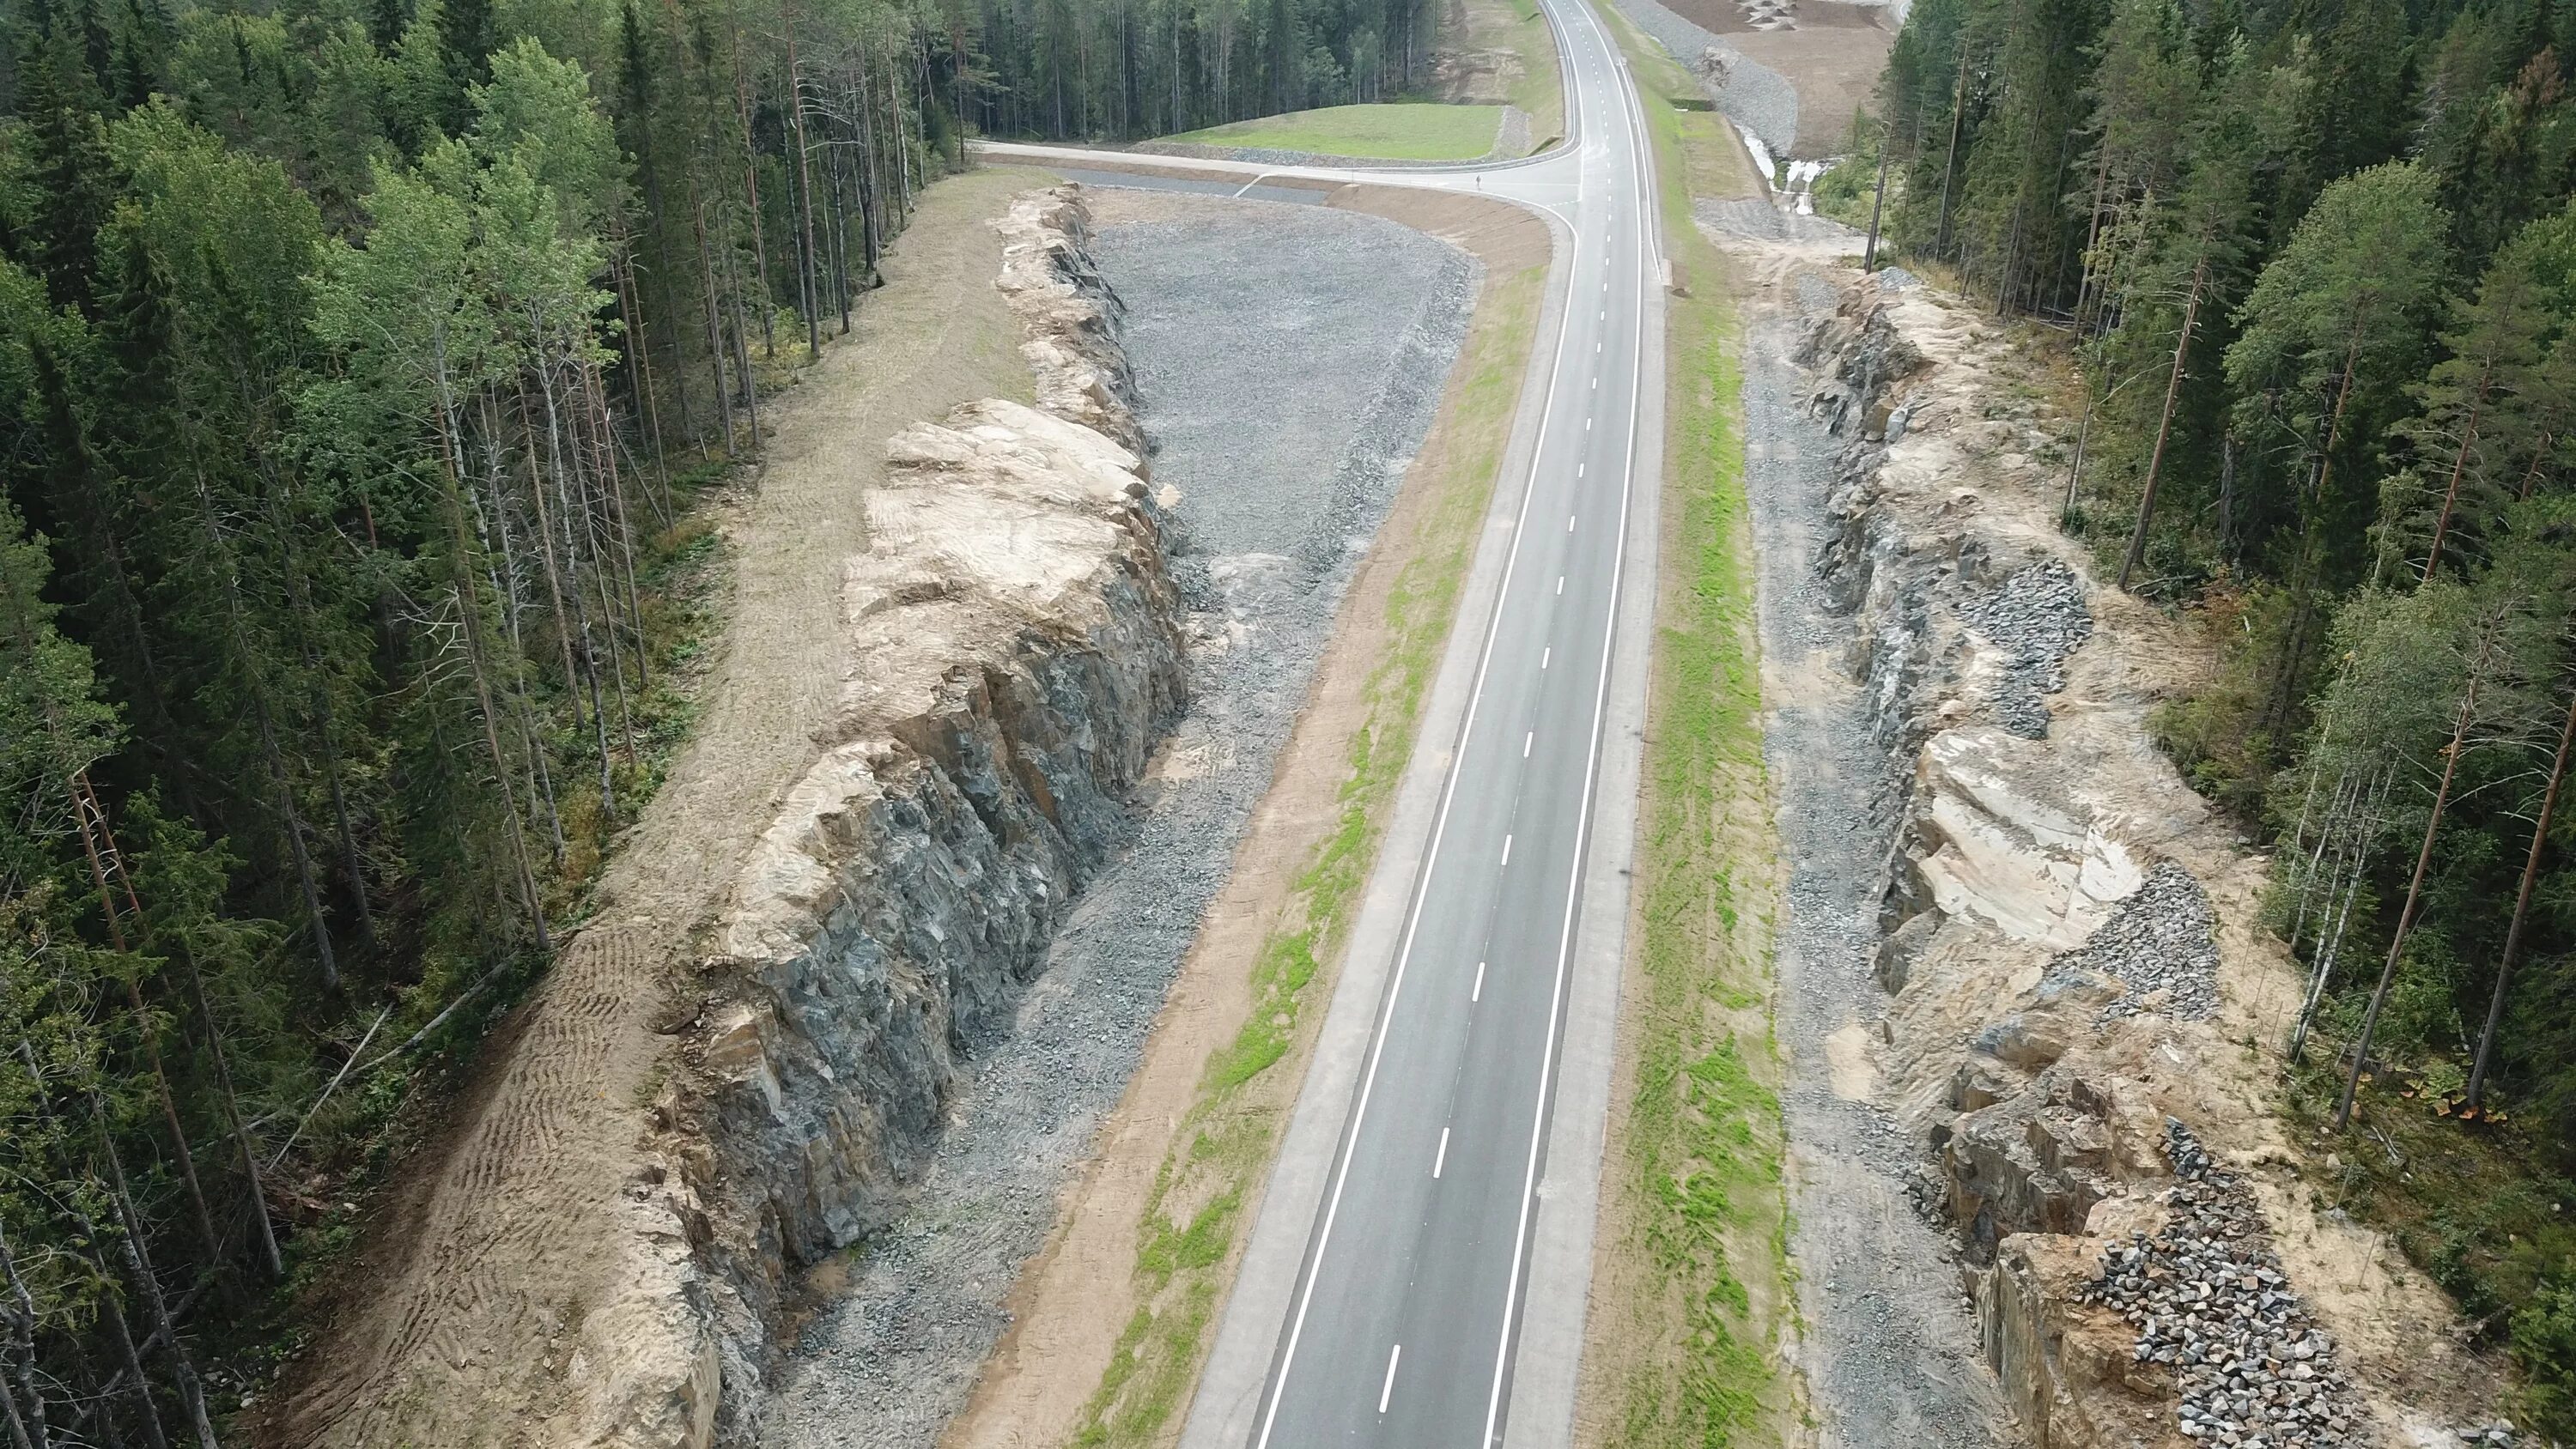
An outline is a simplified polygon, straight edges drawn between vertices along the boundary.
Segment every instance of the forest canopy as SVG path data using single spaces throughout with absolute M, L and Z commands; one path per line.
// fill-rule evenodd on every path
M 0 806 L 0 1431 L 12 1447 L 213 1441 L 296 1290 L 354 1232 L 355 1202 L 403 1143 L 403 1105 L 545 969 L 617 832 L 635 819 L 686 728 L 720 560 L 694 498 L 762 445 L 771 395 L 850 326 L 924 185 L 964 163 L 967 134 L 1132 138 L 1313 105 L 1394 97 L 1426 76 L 1431 12 L 1417 0 L 12 0 L 0 5 Z

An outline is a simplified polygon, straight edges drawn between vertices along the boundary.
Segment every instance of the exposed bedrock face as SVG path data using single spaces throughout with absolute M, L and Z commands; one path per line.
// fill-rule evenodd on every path
M 897 438 L 895 475 L 868 505 L 874 549 L 849 564 L 843 607 L 856 641 L 837 740 L 791 792 L 742 876 L 720 950 L 741 972 L 741 989 L 713 1020 L 702 1063 L 713 1076 L 716 1156 L 739 1215 L 769 1218 L 779 1249 L 800 1263 L 845 1246 L 880 1224 L 892 1187 L 933 1143 L 957 1061 L 1002 1028 L 1067 906 L 1128 831 L 1127 799 L 1184 696 L 1183 648 L 1156 525 L 1121 449 L 1029 409 L 986 401 L 944 427 L 918 426 Z
M 1866 781 L 1885 840 L 1874 975 L 1885 996 L 1870 1050 L 1878 1103 L 1921 1149 L 1917 1204 L 1956 1234 L 1962 1287 L 1976 1303 L 1983 1346 L 2026 1437 L 2041 1449 L 2114 1449 L 2190 1442 L 2181 1425 L 2271 1423 L 2220 1390 L 2186 1389 L 2172 1368 L 2139 1358 L 2140 1329 L 2098 1298 L 2109 1249 L 2166 1228 L 2178 1179 L 2167 1154 L 2170 1118 L 2233 1129 L 2218 1065 L 2242 1045 L 2221 1039 L 2217 916 L 2204 880 L 2234 868 L 2239 847 L 2147 739 L 2143 721 L 2176 647 L 2144 613 L 2092 588 L 2081 551 L 2057 530 L 2053 495 L 2030 461 L 2041 440 L 1996 409 L 1977 327 L 1963 315 L 1863 280 L 1805 338 L 1809 409 L 1839 441 L 1816 572 L 1829 606 L 1850 621 L 1844 661 L 1865 726 L 1886 752 L 1883 774 Z M 2248 1252 L 2262 1227 L 2247 1215 Z
M 1130 799 L 1187 694 L 1180 602 L 1167 571 L 1163 525 L 1146 485 L 1114 330 L 1119 307 L 1082 250 L 1086 216 L 1068 187 L 1021 197 L 1004 220 L 1004 290 L 1023 325 L 1043 410 L 990 398 L 902 431 L 887 444 L 887 474 L 865 501 L 869 550 L 845 561 L 835 628 L 849 637 L 848 666 L 815 762 L 781 797 L 711 934 L 701 989 L 685 1007 L 684 1072 L 659 1101 L 644 1188 L 677 1198 L 692 1262 L 675 1312 L 704 1324 L 691 1385 L 672 1391 L 702 1405 L 720 1369 L 713 1423 L 680 1442 L 733 1442 L 749 1435 L 793 1274 L 879 1229 L 938 1140 L 964 1063 L 1002 1031 L 1081 888 L 1131 834 Z

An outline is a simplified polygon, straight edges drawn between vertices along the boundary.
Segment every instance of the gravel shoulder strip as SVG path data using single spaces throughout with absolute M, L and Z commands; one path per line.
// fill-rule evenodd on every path
M 1091 1154 L 1093 1134 L 1119 1099 L 1170 984 L 1295 722 L 1342 597 L 1432 419 L 1481 274 L 1466 253 L 1387 220 L 1332 209 L 1194 199 L 1135 201 L 1122 214 L 1167 217 L 1102 227 L 1093 250 L 1104 274 L 1128 302 L 1125 336 L 1159 484 L 1178 488 L 1175 568 L 1193 613 L 1193 702 L 1167 748 L 1132 848 L 1089 887 L 1004 1038 L 985 1043 L 937 1158 L 912 1193 L 914 1209 L 857 1254 L 845 1291 L 810 1323 L 790 1361 L 760 1441 L 774 1449 L 929 1445 L 966 1400 L 982 1363 L 1009 1322 L 1004 1299 L 1053 1224 L 1057 1198 Z

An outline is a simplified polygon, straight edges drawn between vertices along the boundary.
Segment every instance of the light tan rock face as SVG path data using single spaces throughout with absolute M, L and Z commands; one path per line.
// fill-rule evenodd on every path
M 856 1242 L 885 1221 L 897 1188 L 935 1143 L 960 1052 L 1004 1029 L 1021 987 L 1042 964 L 1058 919 L 1127 833 L 1126 801 L 1184 696 L 1183 647 L 1157 523 L 1132 454 L 1091 429 L 1011 402 L 985 400 L 893 439 L 889 480 L 866 504 L 873 547 L 846 565 L 840 625 L 853 636 L 852 662 L 827 750 L 789 793 L 739 878 L 716 944 L 736 983 L 711 1013 L 699 1055 L 703 1117 L 719 1182 L 707 1196 L 728 1386 L 757 1384 L 786 1271 Z
M 2205 668 L 2194 641 L 2142 603 L 2091 582 L 2089 559 L 2056 526 L 2065 464 L 2051 463 L 2053 420 L 2009 386 L 2021 365 L 1973 311 L 1864 279 L 1805 341 L 1814 409 L 1842 438 L 1819 577 L 1852 629 L 1843 663 L 1859 683 L 1889 770 L 1876 782 L 1891 826 L 1875 963 L 1884 1020 L 1840 1045 L 1834 1080 L 1861 1084 L 1926 1153 L 1918 1200 L 1958 1232 L 1964 1288 L 1976 1299 L 1986 1352 L 2033 1443 L 2044 1449 L 2115 1449 L 2182 1442 L 2174 1372 L 2134 1361 L 2138 1331 L 2111 1307 L 2077 1301 L 2112 1245 L 2164 1226 L 2175 1186 L 2166 1121 L 2185 1122 L 2262 1205 L 2261 1241 L 2278 1245 L 2290 1290 L 2331 1336 L 2377 1420 L 2351 1442 L 2395 1442 L 2413 1407 L 2485 1379 L 2441 1334 L 2440 1296 L 2418 1278 L 2404 1290 L 2413 1327 L 2392 1333 L 2380 1300 L 2341 1295 L 2305 1243 L 2316 1235 L 2282 1210 L 2308 1198 L 2275 1118 L 2275 1051 L 2298 988 L 2284 952 L 2259 922 L 2264 870 L 2150 742 L 2145 718 Z
M 1036 379 L 1038 405 L 1057 416 L 1084 425 L 1141 454 L 1143 437 L 1133 412 L 1133 376 L 1115 334 L 1124 307 L 1088 256 L 1089 216 L 1075 187 L 1030 192 L 1019 198 L 996 226 L 1004 238 L 1003 269 L 997 283 L 1027 335 L 1021 350 Z
M 1081 250 L 1087 221 L 1075 189 L 1025 195 L 999 224 L 1007 245 L 1001 285 L 1021 321 L 1042 407 L 989 398 L 903 430 L 887 444 L 888 476 L 864 501 L 869 548 L 844 562 L 836 614 L 813 625 L 846 634 L 848 667 L 813 763 L 783 794 L 709 935 L 700 991 L 680 1008 L 679 1070 L 661 1092 L 632 1197 L 671 1214 L 658 1259 L 582 1325 L 569 1406 L 544 1442 L 658 1447 L 750 1442 L 792 1275 L 882 1225 L 903 1185 L 937 1143 L 963 1053 L 999 1032 L 1082 886 L 1127 836 L 1127 802 L 1187 692 L 1180 618 L 1115 341 L 1116 304 Z

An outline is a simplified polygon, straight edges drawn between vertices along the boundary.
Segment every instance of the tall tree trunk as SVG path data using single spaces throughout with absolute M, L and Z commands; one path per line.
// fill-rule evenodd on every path
M 2435 576 L 2465 473 L 2466 461 L 2474 446 L 2479 422 L 2487 395 L 2494 361 L 2491 356 L 2482 365 L 2480 376 L 2449 474 L 2443 500 L 2429 548 L 2427 564 L 2421 582 L 2429 584 Z
M 169 1449 L 169 1443 L 142 1359 L 121 1302 L 115 1295 L 107 1295 L 103 1315 L 109 1326 L 111 1343 L 116 1347 L 122 1366 L 122 1377 L 132 1380 L 147 1449 Z M 84 1235 L 96 1241 L 97 1229 L 83 1217 L 79 1222 Z M 112 1281 L 113 1275 L 102 1260 L 93 1257 L 102 1278 Z
M 210 1061 L 229 1132 L 241 1157 L 264 1262 L 273 1280 L 284 1278 L 282 1257 L 265 1199 L 261 1168 L 239 1105 L 238 1094 L 230 1074 L 221 1029 L 215 1017 L 194 952 L 183 947 L 177 952 L 188 980 L 191 1001 L 206 1036 Z
M 746 195 L 751 222 L 757 283 L 760 291 L 760 323 L 764 339 L 764 356 L 774 358 L 776 354 L 774 330 L 774 296 L 769 279 L 762 212 L 757 181 L 758 158 L 748 100 L 748 86 L 742 63 L 742 40 L 738 25 L 733 32 L 733 67 L 738 119 L 742 135 Z
M 1935 256 L 1945 256 L 1948 248 L 1952 197 L 1955 180 L 1957 160 L 1964 122 L 1965 90 L 1969 70 L 1970 48 L 1965 32 L 1960 35 L 1961 54 L 1953 104 L 1953 113 L 1933 250 Z
M 471 561 L 472 538 L 464 518 L 462 463 L 457 447 L 457 426 L 451 392 L 446 386 L 442 367 L 440 429 L 451 543 L 456 555 L 452 587 L 490 759 L 505 808 L 512 860 L 539 950 L 551 953 L 550 933 L 527 849 L 525 826 L 499 735 L 498 712 L 490 682 L 480 631 L 482 622 L 473 592 Z
M 2491 630 L 2481 638 L 2478 655 L 2472 664 L 2456 716 L 2455 727 L 2445 751 L 2445 762 L 2422 842 L 2381 975 L 2372 994 L 2353 1052 L 2353 1058 L 2337 1107 L 2334 1124 L 2338 1133 L 2348 1128 L 2370 1045 L 2407 940 L 2411 930 L 2468 730 L 2474 720 L 2475 704 L 2495 643 Z
M 2127 589 L 2136 567 L 2142 561 L 2161 475 L 2161 466 L 2169 441 L 2185 366 L 2207 277 L 2208 263 L 2205 254 L 2194 271 L 2179 335 L 2173 355 L 2167 389 L 2141 497 L 2138 515 L 2117 581 L 2120 588 Z
M 38 1318 L 34 1297 L 20 1272 L 4 1232 L 0 1234 L 0 1287 L 7 1291 L 6 1309 L 0 1309 L 0 1320 L 7 1323 L 7 1364 L 0 1368 L 0 1389 L 8 1390 L 11 1400 L 9 1411 L 13 1443 L 20 1449 L 48 1449 L 50 1436 L 42 1388 L 35 1378 L 35 1336 Z
M 820 360 L 820 282 L 814 232 L 810 156 L 805 119 L 805 96 L 797 48 L 793 5 L 782 10 L 785 56 L 789 72 L 791 132 L 797 150 L 796 169 L 802 256 L 801 276 L 809 338 L 809 360 Z
M 725 372 L 728 360 L 723 334 L 719 285 L 705 222 L 705 206 L 702 199 L 692 201 L 692 220 L 704 284 L 704 317 L 721 416 L 726 453 L 729 457 L 738 453 L 731 386 Z
M 2553 815 L 2570 760 L 2571 745 L 2576 745 L 2576 694 L 2571 694 L 2551 773 L 2533 833 L 2488 1012 L 2480 1036 L 2466 1090 L 2467 1107 L 2482 1108 L 2495 1043 L 2498 1037 Z
M 102 1153 L 110 1173 L 109 1188 L 123 1229 L 120 1245 L 128 1269 L 169 1359 L 174 1386 L 188 1415 L 200 1449 L 221 1449 L 214 1433 L 202 1389 L 150 1261 L 145 1238 L 146 1226 L 134 1203 L 109 1128 L 102 1099 L 93 1094 L 92 1105 Z
M 1888 133 L 1888 128 L 1883 125 L 1879 143 L 1881 153 L 1878 166 L 1871 213 L 1862 267 L 1865 273 L 1873 273 L 1877 268 L 1877 260 L 1892 138 Z
M 315 718 L 343 867 L 348 876 L 350 897 L 357 914 L 361 943 L 372 949 L 376 935 L 362 853 L 356 841 L 336 739 L 337 722 L 322 659 L 313 644 L 315 611 L 284 520 L 276 517 L 273 508 L 271 520 L 279 539 L 281 559 L 291 601 L 304 630 L 298 643 L 313 681 Z
M 12 1375 L 0 1373 L 0 1414 L 4 1414 L 13 1449 L 39 1449 L 38 1441 L 31 1433 L 26 1415 L 22 1413 L 19 1403 L 19 1393 Z

